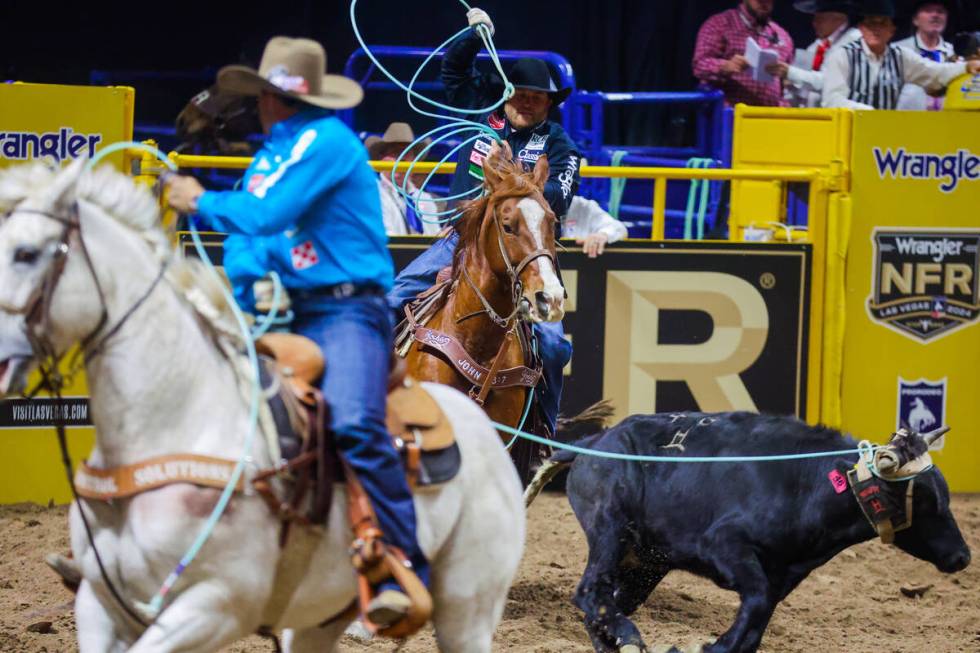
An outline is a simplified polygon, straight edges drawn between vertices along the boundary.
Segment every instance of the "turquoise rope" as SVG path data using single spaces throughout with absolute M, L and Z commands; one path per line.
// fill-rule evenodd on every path
M 425 190 L 432 178 L 449 158 L 466 145 L 484 135 L 488 135 L 495 140 L 499 140 L 495 131 L 488 126 L 473 121 L 431 112 L 421 108 L 414 103 L 415 98 L 439 110 L 472 115 L 480 115 L 496 110 L 513 94 L 514 88 L 505 75 L 495 46 L 487 28 L 481 25 L 476 30 L 490 55 L 491 60 L 504 81 L 504 89 L 501 98 L 491 106 L 475 109 L 465 109 L 446 105 L 414 91 L 414 86 L 422 72 L 438 52 L 471 28 L 463 28 L 434 49 L 422 62 L 406 86 L 380 63 L 365 42 L 357 25 L 356 14 L 357 0 L 352 0 L 350 8 L 351 23 L 356 38 L 362 49 L 374 65 L 397 86 L 405 91 L 408 104 L 416 113 L 449 122 L 419 136 L 402 151 L 395 161 L 396 166 L 401 163 L 404 157 L 427 139 L 441 133 L 425 147 L 416 160 L 422 159 L 427 152 L 438 143 L 454 135 L 475 130 L 478 134 L 464 141 L 449 152 L 426 177 L 419 189 L 419 196 Z M 444 224 L 455 222 L 463 213 L 455 209 L 434 212 L 423 210 L 420 205 L 418 196 L 412 196 L 407 187 L 415 166 L 414 160 L 406 172 L 401 185 L 396 181 L 394 167 L 390 173 L 391 183 L 407 202 L 411 202 L 416 214 L 425 223 Z M 478 187 L 470 191 L 439 199 L 446 201 L 470 199 L 483 191 Z M 462 0 L 458 0 L 468 11 L 471 6 Z
M 609 214 L 618 220 L 622 198 L 625 188 L 626 178 L 615 178 L 610 181 L 610 193 L 608 205 L 609 209 Z M 625 150 L 617 150 L 612 153 L 611 158 L 610 165 L 616 167 L 620 165 L 622 160 L 629 153 Z
M 697 239 L 702 241 L 704 234 L 704 223 L 708 198 L 709 184 L 708 180 L 692 179 L 690 185 L 685 215 L 684 239 L 689 240 L 693 239 L 692 225 L 694 214 L 694 206 L 699 187 L 701 191 L 698 206 L 697 229 Z M 712 159 L 703 158 L 691 158 L 685 163 L 685 168 L 708 169 L 713 163 Z
M 280 277 L 276 272 L 270 271 L 273 283 L 273 287 L 272 310 L 266 315 L 256 320 L 256 327 L 251 332 L 250 336 L 253 341 L 257 340 L 266 333 L 273 325 L 281 322 L 276 322 L 279 310 L 281 306 L 283 289 Z
M 165 598 L 187 568 L 191 564 L 210 537 L 227 506 L 244 471 L 245 466 L 250 460 L 250 453 L 257 428 L 260 393 L 260 385 L 258 381 L 258 360 L 246 320 L 223 282 L 220 284 L 225 300 L 231 308 L 245 340 L 248 359 L 254 375 L 253 379 L 249 420 L 250 428 L 245 440 L 242 456 L 238 461 L 229 480 L 211 514 L 191 546 L 165 580 L 156 594 L 148 604 L 136 604 L 145 612 L 154 618 L 161 612 Z M 87 165 L 91 168 L 107 155 L 123 149 L 136 149 L 150 152 L 175 173 L 178 169 L 175 163 L 156 148 L 142 143 L 124 141 L 112 144 L 102 149 Z M 195 226 L 191 222 L 190 230 L 195 247 L 202 261 L 210 272 L 220 278 L 208 256 Z
M 157 148 L 147 144 L 133 141 L 121 141 L 109 145 L 99 150 L 86 165 L 86 169 L 91 169 L 104 158 L 110 154 L 123 150 L 140 150 L 154 155 L 173 171 L 177 168 L 164 153 Z
M 535 387 L 532 386 L 529 391 L 524 411 L 516 430 L 522 430 L 530 411 L 533 401 Z M 506 450 L 510 450 L 518 437 L 516 433 L 505 447 Z M 537 339 L 532 336 L 532 347 L 535 355 L 537 355 Z
M 637 462 L 703 463 L 729 463 L 752 462 L 784 461 L 859 454 L 867 450 L 862 448 L 808 453 L 747 456 L 654 456 L 627 454 L 589 449 L 524 432 L 492 421 L 495 428 L 503 432 L 554 448 L 570 451 L 578 454 L 614 460 Z M 881 448 L 885 445 L 872 445 L 873 449 Z

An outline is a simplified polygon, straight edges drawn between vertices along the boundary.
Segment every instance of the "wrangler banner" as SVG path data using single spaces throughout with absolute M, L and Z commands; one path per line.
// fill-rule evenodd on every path
M 100 149 L 117 141 L 132 140 L 134 95 L 133 89 L 126 87 L 98 87 L 16 83 L 0 85 L 0 168 L 40 159 L 44 159 L 58 163 L 81 157 L 91 158 Z M 123 153 L 107 157 L 122 170 Z
M 975 113 L 949 111 L 941 113 L 869 112 L 855 114 L 852 153 L 852 223 L 846 266 L 846 319 L 842 384 L 843 428 L 862 436 L 882 440 L 903 423 L 924 431 L 946 424 L 953 428 L 933 456 L 956 492 L 980 492 L 980 450 L 974 436 L 980 419 L 980 285 L 980 131 Z

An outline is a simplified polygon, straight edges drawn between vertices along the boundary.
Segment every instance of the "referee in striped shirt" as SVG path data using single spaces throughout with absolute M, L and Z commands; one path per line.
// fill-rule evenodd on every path
M 955 78 L 965 73 L 980 74 L 980 62 L 954 63 L 936 63 L 897 45 L 889 43 L 896 30 L 894 22 L 895 10 L 891 0 L 864 0 L 861 6 L 861 17 L 858 27 L 862 35 L 861 39 L 834 51 L 824 65 L 824 81 L 822 107 L 846 107 L 856 109 L 895 109 L 903 85 L 907 83 L 921 86 L 929 91 L 938 91 L 945 87 Z

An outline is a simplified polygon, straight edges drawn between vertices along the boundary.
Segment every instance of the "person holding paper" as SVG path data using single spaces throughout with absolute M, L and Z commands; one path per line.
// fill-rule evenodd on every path
M 794 52 L 793 41 L 787 31 L 770 19 L 775 0 L 741 0 L 736 7 L 710 17 L 700 28 L 692 61 L 693 74 L 703 84 L 723 91 L 728 105 L 742 103 L 758 106 L 787 106 L 783 96 L 782 80 L 767 70 L 768 64 L 791 63 Z M 763 67 L 753 67 L 746 56 L 746 49 L 751 40 L 755 45 L 751 47 L 755 64 L 761 58 Z
M 823 107 L 846 107 L 856 109 L 893 109 L 897 107 L 902 86 L 908 82 L 933 91 L 944 88 L 955 78 L 965 73 L 980 74 L 980 61 L 961 63 L 937 63 L 890 42 L 896 30 L 894 20 L 895 10 L 891 0 L 864 0 L 859 26 L 862 35 L 861 39 L 839 49 L 830 56 L 826 63 L 822 103 Z
M 830 54 L 834 51 L 861 38 L 860 30 L 850 25 L 851 16 L 855 13 L 856 7 L 848 0 L 799 0 L 794 3 L 794 8 L 803 13 L 813 14 L 812 23 L 817 39 L 805 50 L 797 51 L 797 57 L 793 64 L 776 63 L 771 73 L 785 79 L 787 90 L 787 96 L 792 106 L 803 107 L 816 107 L 820 106 L 824 78 L 823 66 Z

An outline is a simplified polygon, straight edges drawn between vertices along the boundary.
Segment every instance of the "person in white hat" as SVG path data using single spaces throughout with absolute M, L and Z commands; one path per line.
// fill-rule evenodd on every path
M 364 147 L 355 134 L 329 110 L 359 105 L 364 93 L 356 81 L 326 73 L 326 55 L 319 42 L 277 36 L 267 43 L 258 71 L 244 66 L 227 66 L 219 71 L 217 80 L 220 90 L 258 96 L 258 113 L 267 138 L 245 174 L 242 191 L 205 191 L 193 177 L 175 176 L 168 181 L 170 206 L 183 213 L 195 213 L 214 230 L 231 234 L 225 244 L 224 265 L 239 300 L 248 311 L 254 307 L 253 283 L 271 270 L 278 273 L 292 301 L 294 330 L 316 341 L 329 362 L 320 387 L 331 408 L 328 427 L 371 500 L 386 542 L 402 550 L 420 579 L 428 586 L 429 566 L 417 542 L 414 506 L 399 456 L 385 427 L 386 384 L 392 346 L 391 322 L 384 296 L 393 282 L 393 264 L 388 251 L 376 181 Z M 396 582 L 386 581 L 368 607 L 368 619 L 383 628 L 397 622 L 406 614 L 411 602 Z
M 786 78 L 786 94 L 792 106 L 803 107 L 816 107 L 820 106 L 824 78 L 823 73 L 823 64 L 834 51 L 861 38 L 860 31 L 849 24 L 856 8 L 850 0 L 797 0 L 794 4 L 794 8 L 803 13 L 812 14 L 812 25 L 817 38 L 805 51 L 798 51 L 797 61 L 793 65 L 780 62 L 772 65 L 776 68 L 768 72 Z
M 434 197 L 429 193 L 419 189 L 411 178 L 406 179 L 405 171 L 394 171 L 394 184 L 391 172 L 385 171 L 378 174 L 378 186 L 385 228 L 389 236 L 400 236 L 412 234 L 437 235 L 442 227 L 438 222 L 440 210 Z M 406 151 L 416 138 L 410 126 L 403 122 L 392 122 L 381 137 L 373 135 L 366 138 L 364 144 L 372 161 L 392 161 L 413 162 L 430 141 L 426 139 L 410 150 Z M 411 195 L 412 201 L 407 200 L 401 190 Z

